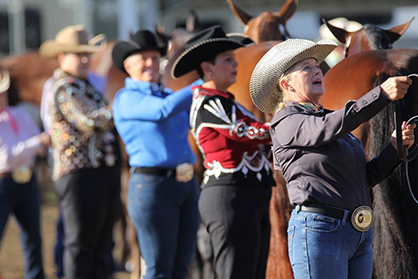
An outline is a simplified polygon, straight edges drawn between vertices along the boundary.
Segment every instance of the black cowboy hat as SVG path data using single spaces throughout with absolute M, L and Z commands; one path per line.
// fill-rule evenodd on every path
M 226 35 L 227 37 L 235 40 L 241 43 L 245 46 L 247 46 L 254 45 L 255 43 L 249 36 L 244 34 L 245 33 L 234 32 L 232 33 L 227 33 Z
M 172 77 L 177 78 L 193 70 L 197 69 L 201 62 L 208 58 L 228 50 L 233 50 L 238 48 L 244 46 L 240 41 L 227 36 L 220 26 L 217 25 L 203 30 L 196 34 L 196 35 L 186 42 L 185 50 L 174 62 L 171 73 Z
M 112 51 L 112 57 L 114 65 L 121 70 L 126 72 L 123 63 L 126 58 L 132 54 L 139 51 L 148 50 L 156 50 L 160 52 L 162 56 L 165 54 L 165 47 L 161 46 L 157 41 L 156 36 L 151 32 L 147 30 L 140 30 L 133 34 L 130 40 L 122 40 L 116 42 Z

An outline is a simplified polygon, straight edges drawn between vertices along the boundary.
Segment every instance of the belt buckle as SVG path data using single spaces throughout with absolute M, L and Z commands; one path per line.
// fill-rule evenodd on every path
M 12 172 L 12 177 L 14 181 L 15 182 L 19 184 L 25 184 L 29 182 L 32 176 L 32 171 L 30 167 L 26 165 L 22 165 Z
M 357 208 L 356 208 L 352 214 L 351 218 L 351 222 L 355 229 L 361 232 L 364 232 L 369 230 L 372 225 L 373 219 L 373 212 L 371 208 L 367 206 L 361 206 Z

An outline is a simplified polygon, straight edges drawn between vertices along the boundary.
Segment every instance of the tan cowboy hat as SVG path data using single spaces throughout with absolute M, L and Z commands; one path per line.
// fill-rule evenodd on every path
M 59 52 L 63 52 L 86 53 L 91 53 L 99 51 L 103 49 L 106 42 L 105 37 L 102 33 L 98 35 L 89 41 L 88 41 L 87 37 L 87 33 L 82 25 L 72 25 L 65 28 L 58 32 L 54 40 L 48 40 L 42 44 L 39 51 L 41 56 L 45 58 L 56 58 Z
M 336 42 L 329 40 L 322 40 L 316 43 L 312 41 L 303 39 L 289 39 L 276 45 L 267 52 L 260 60 L 253 71 L 250 82 L 250 91 L 251 97 L 256 107 L 263 112 L 268 113 L 275 113 L 282 99 L 282 93 L 276 85 L 279 78 L 283 76 L 287 70 L 297 63 L 308 58 L 315 58 L 320 64 L 337 46 Z
M 1 72 L 0 85 L 0 94 L 4 93 L 5 91 L 6 93 L 10 86 L 10 79 L 9 72 L 7 71 L 3 71 Z

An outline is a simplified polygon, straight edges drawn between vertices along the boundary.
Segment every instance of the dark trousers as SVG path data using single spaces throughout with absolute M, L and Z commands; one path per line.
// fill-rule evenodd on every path
M 23 248 L 25 263 L 25 279 L 43 279 L 44 277 L 42 258 L 41 252 L 42 248 L 40 230 L 40 192 L 34 174 L 27 184 L 19 184 L 14 182 L 12 178 L 0 178 L 0 240 L 10 214 L 14 214 L 21 230 L 21 241 Z M 15 259 L 9 259 L 12 261 Z
M 63 220 L 62 210 L 60 208 L 59 213 L 59 218 L 56 225 L 56 242 L 54 248 L 54 260 L 56 271 L 56 275 L 59 279 L 64 278 L 64 243 L 65 238 Z M 110 263 L 111 267 L 111 272 L 112 274 L 115 268 L 115 265 L 112 253 L 112 251 L 109 251 L 108 259 Z M 114 241 L 112 241 L 112 250 L 114 247 Z
M 113 226 L 120 213 L 121 208 L 120 191 L 120 174 L 117 168 L 102 167 L 97 169 L 88 169 L 80 170 L 62 177 L 56 181 L 55 187 L 58 195 L 63 216 L 63 221 L 65 237 L 64 260 L 64 269 L 65 277 L 69 279 L 95 279 L 108 277 L 111 269 L 108 258 L 112 245 L 112 236 Z
M 59 279 L 63 278 L 64 276 L 63 258 L 64 252 L 64 240 L 65 238 L 63 220 L 62 211 L 60 208 L 59 213 L 59 218 L 56 225 L 56 243 L 54 247 L 54 261 L 56 269 L 56 274 Z
M 209 233 L 214 253 L 214 269 L 220 279 L 264 279 L 266 270 L 270 238 L 269 203 L 271 195 L 271 188 L 259 186 L 212 186 L 203 189 L 200 197 L 199 208 L 203 222 L 206 226 Z

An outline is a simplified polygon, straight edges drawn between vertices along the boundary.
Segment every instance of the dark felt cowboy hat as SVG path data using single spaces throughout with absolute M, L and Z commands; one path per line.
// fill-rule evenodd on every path
M 162 56 L 165 54 L 165 47 L 161 46 L 158 42 L 155 35 L 151 32 L 147 30 L 140 30 L 133 34 L 130 40 L 122 40 L 116 42 L 112 51 L 112 57 L 114 65 L 121 70 L 126 72 L 123 63 L 126 58 L 132 54 L 139 51 L 148 50 L 156 50 L 160 52 Z
M 227 33 L 226 35 L 227 37 L 235 40 L 241 43 L 245 46 L 248 46 L 256 44 L 250 37 L 242 33 L 237 32 L 233 32 L 231 33 Z
M 186 49 L 174 62 L 171 73 L 172 77 L 177 78 L 189 72 L 194 70 L 199 66 L 201 62 L 208 58 L 228 50 L 233 50 L 245 45 L 232 37 L 227 36 L 220 26 L 217 25 L 203 30 L 198 33 L 187 42 L 185 48 Z

